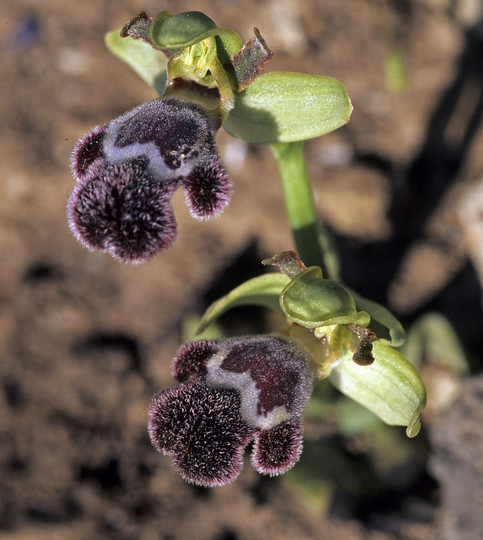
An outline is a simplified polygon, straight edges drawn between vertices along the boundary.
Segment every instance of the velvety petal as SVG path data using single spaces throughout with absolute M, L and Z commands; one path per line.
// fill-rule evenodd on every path
M 71 168 L 74 175 L 78 180 L 85 178 L 91 167 L 95 169 L 102 167 L 104 159 L 103 141 L 107 126 L 107 124 L 102 126 L 97 126 L 79 140 L 74 149 L 71 160 Z
M 173 463 L 184 479 L 195 484 L 208 487 L 224 485 L 234 480 L 242 468 L 244 448 L 256 433 L 242 419 L 239 412 L 240 404 L 239 394 L 235 390 L 208 388 L 200 377 L 189 383 L 173 389 L 169 389 L 159 394 L 154 398 L 149 415 L 149 432 L 151 440 L 157 450 L 172 456 Z
M 180 382 L 185 382 L 190 376 L 197 375 L 206 374 L 206 362 L 219 350 L 215 340 L 205 340 L 204 341 L 190 342 L 182 346 L 179 350 L 173 362 L 173 376 Z
M 186 197 L 186 201 L 192 216 L 198 219 L 208 219 L 221 213 L 229 201 L 232 193 L 231 181 L 218 156 L 213 154 L 204 164 L 195 168 L 190 175 L 185 178 L 183 182 Z
M 119 165 L 105 165 L 97 170 L 95 176 L 88 176 L 76 186 L 70 197 L 68 207 L 68 215 L 70 226 L 78 240 L 89 249 L 107 251 L 120 262 L 139 263 L 147 260 L 159 251 L 170 247 L 176 235 L 176 225 L 171 207 L 170 198 L 177 184 L 171 183 L 160 184 L 147 172 L 145 160 L 139 159 Z
M 259 432 L 255 437 L 255 442 L 252 457 L 252 464 L 257 471 L 263 474 L 268 474 L 272 476 L 282 474 L 288 471 L 299 459 L 302 449 L 302 438 L 303 432 L 301 422 L 284 422 L 272 428 Z

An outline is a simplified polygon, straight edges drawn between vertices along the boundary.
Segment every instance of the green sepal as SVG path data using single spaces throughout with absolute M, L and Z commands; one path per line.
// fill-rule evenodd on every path
M 214 21 L 202 12 L 194 11 L 185 12 L 174 15 L 170 12 L 164 11 L 157 15 L 151 24 L 149 34 L 151 40 L 154 46 L 161 50 L 169 52 L 174 52 L 191 46 L 209 37 L 218 36 L 226 54 L 226 59 L 232 56 L 242 48 L 243 44 L 237 33 L 231 29 L 219 28 Z
M 332 370 L 330 377 L 330 382 L 344 394 L 373 412 L 387 424 L 394 425 L 407 426 L 406 435 L 411 438 L 418 434 L 420 427 L 420 417 L 426 402 L 426 392 L 424 384 L 416 370 L 397 350 L 378 340 L 373 343 L 373 354 L 376 360 L 369 366 L 360 366 L 353 362 L 352 355 L 349 351 L 344 354 L 339 365 Z
M 149 36 L 154 46 L 159 49 L 165 51 L 176 51 L 187 47 L 205 38 L 207 32 L 216 28 L 216 23 L 202 12 L 192 11 L 180 13 L 175 15 L 167 11 L 162 11 L 153 20 L 150 26 L 149 32 Z
M 294 142 L 320 136 L 339 128 L 348 122 L 353 108 L 349 97 L 343 85 L 332 77 L 307 75 L 298 73 L 280 72 L 271 72 L 259 76 L 243 91 L 235 95 L 235 106 L 224 125 L 225 129 L 230 135 L 251 143 Z
M 224 313 L 234 307 L 244 305 L 259 305 L 279 310 L 280 309 L 279 300 L 280 293 L 290 280 L 287 276 L 279 273 L 269 273 L 251 279 L 243 283 L 213 303 L 202 316 L 200 323 L 197 329 L 197 333 L 201 332 Z
M 374 301 L 367 299 L 359 295 L 354 291 L 350 290 L 355 302 L 357 309 L 361 309 L 368 313 L 371 319 L 369 327 L 378 337 L 378 340 L 394 347 L 398 347 L 402 345 L 407 337 L 404 329 L 398 320 L 388 309 Z
M 148 84 L 154 87 L 159 94 L 163 95 L 165 91 L 167 82 L 167 58 L 162 52 L 155 49 L 145 42 L 141 40 L 136 40 L 129 36 L 125 37 L 121 37 L 119 29 L 106 34 L 105 39 L 105 43 L 111 53 L 130 66 L 132 70 Z
M 369 324 L 370 318 L 365 311 L 358 312 L 353 297 L 346 288 L 336 281 L 328 279 L 323 279 L 320 267 L 312 266 L 299 273 L 289 282 L 280 295 L 280 306 L 288 319 L 306 328 L 316 328 L 324 326 L 342 324 L 356 324 L 362 326 Z

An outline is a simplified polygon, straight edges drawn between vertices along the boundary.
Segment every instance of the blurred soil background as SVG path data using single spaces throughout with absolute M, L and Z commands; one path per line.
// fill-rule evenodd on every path
M 483 14 L 480 0 L 245 0 L 241 1 L 3 0 L 1 14 L 0 149 L 0 537 L 6 540 L 137 539 L 261 540 L 268 539 L 470 539 L 483 537 L 483 415 L 481 283 L 483 279 Z M 154 393 L 173 384 L 169 363 L 185 337 L 186 320 L 236 284 L 263 271 L 259 260 L 293 247 L 274 162 L 267 147 L 244 144 L 219 132 L 220 151 L 234 181 L 235 195 L 221 218 L 204 224 L 191 220 L 180 192 L 173 199 L 180 236 L 171 250 L 140 266 L 122 266 L 103 254 L 88 252 L 75 242 L 66 224 L 65 203 L 74 182 L 69 170 L 70 151 L 78 138 L 90 129 L 153 97 L 155 93 L 104 48 L 103 36 L 143 10 L 153 15 L 162 10 L 202 10 L 221 26 L 235 28 L 246 41 L 257 26 L 276 56 L 265 70 L 284 70 L 331 75 L 345 84 L 355 108 L 349 126 L 307 144 L 308 163 L 320 217 L 333 233 L 345 282 L 364 295 L 387 304 L 408 328 L 422 329 L 416 351 L 430 396 L 421 434 L 409 442 L 402 428 L 384 428 L 350 404 L 308 412 L 303 461 L 283 478 L 262 478 L 247 464 L 237 482 L 211 491 L 186 485 L 171 467 L 170 459 L 154 453 L 146 432 L 146 413 Z M 222 321 L 224 331 L 242 334 L 271 329 L 273 317 L 261 311 L 236 310 Z

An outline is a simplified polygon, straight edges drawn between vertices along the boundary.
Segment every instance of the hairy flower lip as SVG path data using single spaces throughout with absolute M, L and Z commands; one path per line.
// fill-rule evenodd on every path
M 156 450 L 172 457 L 174 466 L 187 482 L 206 487 L 222 486 L 235 480 L 243 466 L 243 455 L 245 447 L 254 436 L 254 430 L 247 427 L 235 413 L 219 422 L 216 417 L 210 422 L 210 415 L 206 414 L 205 420 L 196 420 L 195 413 L 204 412 L 219 409 L 223 406 L 236 408 L 239 398 L 234 390 L 222 389 L 211 389 L 203 385 L 198 378 L 183 386 L 168 389 L 154 397 L 149 414 L 149 433 L 152 443 Z M 192 420 L 194 425 L 190 428 L 185 426 L 182 417 L 178 418 L 177 429 L 170 432 L 171 437 L 167 436 L 168 430 L 163 431 L 163 426 L 170 420 L 163 417 L 162 411 L 166 410 L 171 405 L 170 413 L 181 396 L 185 397 L 188 404 L 183 411 L 181 402 L 176 413 L 182 412 L 188 420 Z M 186 447 L 186 452 L 179 452 L 180 432 L 185 436 L 183 440 Z M 230 435 L 230 444 L 223 444 L 222 436 Z M 201 430 L 204 437 L 199 440 Z M 190 464 L 190 460 L 196 459 Z
M 71 154 L 70 167 L 73 175 L 77 181 L 84 179 L 89 175 L 95 174 L 95 170 L 101 167 L 105 160 L 104 151 L 103 153 L 102 145 L 106 129 L 108 124 L 104 124 L 96 126 L 83 136 L 79 140 L 75 146 Z
M 175 184 L 161 184 L 154 182 L 149 175 L 145 177 L 142 192 L 133 183 L 133 177 L 137 177 L 143 170 L 142 159 L 119 166 L 110 166 L 97 170 L 92 169 L 83 179 L 78 181 L 69 199 L 67 212 L 70 228 L 77 240 L 88 249 L 107 251 L 119 262 L 138 264 L 152 257 L 161 249 L 165 249 L 171 245 L 176 235 L 176 225 L 170 203 L 170 198 L 176 186 Z M 135 211 L 141 205 L 143 211 Z
M 207 340 L 189 343 L 180 348 L 173 364 L 173 373 L 182 385 L 162 391 L 154 397 L 149 414 L 149 432 L 152 443 L 157 450 L 171 456 L 174 465 L 186 481 L 205 486 L 223 485 L 237 478 L 243 464 L 243 452 L 248 443 L 253 439 L 252 466 L 262 474 L 277 475 L 286 472 L 298 461 L 302 448 L 302 414 L 313 387 L 314 377 L 307 355 L 292 342 L 277 336 L 248 336 L 221 340 Z

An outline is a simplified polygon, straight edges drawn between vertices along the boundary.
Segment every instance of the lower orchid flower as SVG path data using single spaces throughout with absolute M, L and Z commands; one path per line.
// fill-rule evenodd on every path
M 173 193 L 180 185 L 184 188 L 191 215 L 198 219 L 207 219 L 220 214 L 230 199 L 231 183 L 217 152 L 215 138 L 219 122 L 194 103 L 176 98 L 150 100 L 107 124 L 94 129 L 80 140 L 73 152 L 72 170 L 77 182 L 68 202 L 69 224 L 77 239 L 88 249 L 106 251 L 121 262 L 138 263 L 149 259 L 158 252 L 171 246 L 176 236 L 176 225 L 170 200 Z
M 314 376 L 308 355 L 294 343 L 281 337 L 267 336 L 255 336 L 188 343 L 179 350 L 174 362 L 173 374 L 182 385 L 161 392 L 154 398 L 149 415 L 149 431 L 152 443 L 157 450 L 171 456 L 175 466 L 185 480 L 205 487 L 220 486 L 235 480 L 242 468 L 244 448 L 253 440 L 252 465 L 261 474 L 277 475 L 286 472 L 298 461 L 302 450 L 302 414 L 313 388 Z

